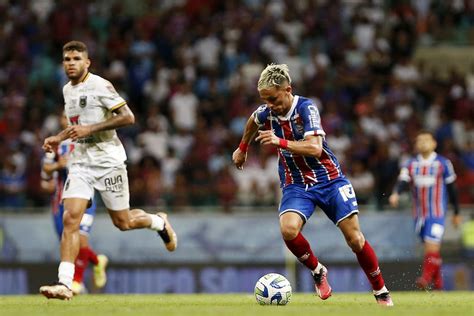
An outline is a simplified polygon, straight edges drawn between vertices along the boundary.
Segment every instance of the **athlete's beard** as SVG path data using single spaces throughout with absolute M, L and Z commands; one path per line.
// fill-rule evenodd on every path
M 66 72 L 67 77 L 71 80 L 80 80 L 84 74 L 85 73 L 85 69 L 81 70 L 83 71 L 77 73 L 77 75 L 70 75 Z

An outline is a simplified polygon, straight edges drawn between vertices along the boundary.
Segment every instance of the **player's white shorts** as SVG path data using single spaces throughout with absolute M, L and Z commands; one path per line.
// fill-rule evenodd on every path
M 94 195 L 94 189 L 98 191 L 107 209 L 117 211 L 129 209 L 129 191 L 127 171 L 125 164 L 120 166 L 109 168 L 88 167 L 75 165 L 71 166 L 68 172 L 68 177 L 64 186 L 62 198 L 76 198 L 91 199 Z

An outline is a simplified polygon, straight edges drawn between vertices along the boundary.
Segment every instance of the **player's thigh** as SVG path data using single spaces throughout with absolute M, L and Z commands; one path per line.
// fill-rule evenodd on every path
M 311 216 L 314 212 L 315 207 L 315 203 L 312 198 L 311 194 L 302 186 L 294 185 L 289 185 L 283 189 L 283 193 L 281 201 L 279 208 L 279 214 L 280 218 L 285 214 L 290 212 L 298 214 L 301 218 L 304 224 Z
M 337 225 L 343 220 L 349 217 L 353 214 L 358 214 L 358 206 L 355 192 L 350 182 L 345 178 L 339 178 L 330 182 L 322 188 L 316 188 L 318 198 L 317 203 L 333 223 Z
M 103 202 L 107 209 L 111 211 L 129 210 L 129 189 L 127 171 L 125 166 L 120 166 L 118 167 L 111 168 L 95 181 L 94 187 L 97 189 L 101 196 Z

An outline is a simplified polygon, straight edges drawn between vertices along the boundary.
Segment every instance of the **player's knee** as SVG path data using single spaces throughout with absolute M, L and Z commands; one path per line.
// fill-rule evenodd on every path
M 299 229 L 298 225 L 289 223 L 285 224 L 282 224 L 280 228 L 282 236 L 284 240 L 291 240 L 297 237 L 300 229 Z
M 63 222 L 64 230 L 68 231 L 69 230 L 74 229 L 77 227 L 78 229 L 80 222 L 81 218 L 77 213 L 66 210 L 65 211 L 63 217 Z
M 365 239 L 361 232 L 356 234 L 354 234 L 347 239 L 347 242 L 352 251 L 356 253 L 361 251 L 364 245 L 365 241 Z

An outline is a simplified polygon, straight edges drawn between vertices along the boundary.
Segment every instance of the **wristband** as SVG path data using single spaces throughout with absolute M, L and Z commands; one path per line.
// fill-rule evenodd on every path
M 288 147 L 288 140 L 280 138 L 279 141 L 279 147 L 283 149 L 287 149 Z
M 243 153 L 247 153 L 249 145 L 247 144 L 249 143 L 246 143 L 242 141 L 241 143 L 240 141 L 239 148 Z

